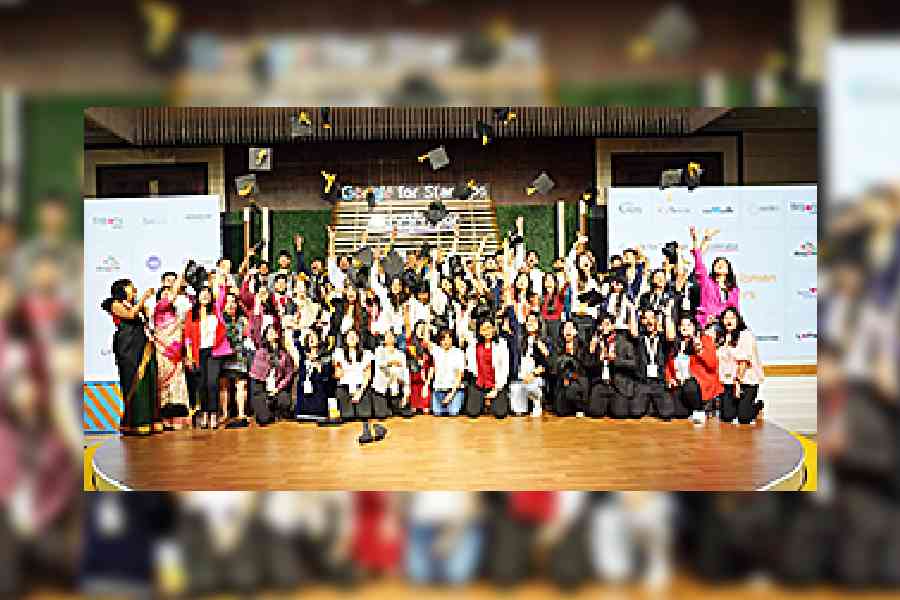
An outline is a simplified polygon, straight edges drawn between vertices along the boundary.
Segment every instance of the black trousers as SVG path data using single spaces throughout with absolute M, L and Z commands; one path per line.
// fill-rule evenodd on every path
M 749 424 L 756 416 L 756 409 L 754 405 L 758 394 L 758 385 L 741 385 L 740 397 L 735 397 L 734 384 L 729 384 L 725 386 L 725 391 L 722 396 L 722 404 L 720 416 L 720 420 L 726 422 L 731 421 L 737 418 L 740 424 Z
M 347 385 L 338 385 L 335 392 L 335 396 L 338 402 L 342 419 L 368 419 L 374 417 L 373 408 L 372 391 L 368 388 L 363 392 L 359 403 L 354 404 L 352 401 L 352 396 Z
M 672 414 L 667 416 L 678 418 L 686 418 L 694 411 L 701 410 L 703 407 L 702 397 L 700 387 L 695 378 L 690 378 L 669 391 L 672 401 Z
M 197 389 L 200 397 L 200 407 L 202 411 L 212 413 L 217 413 L 219 406 L 219 388 L 218 381 L 223 361 L 219 358 L 213 357 L 211 348 L 200 348 Z
M 594 332 L 595 326 L 594 319 L 589 316 L 584 316 L 574 315 L 572 320 L 576 327 L 578 336 L 583 344 L 587 344 L 590 340 Z
M 478 417 L 484 411 L 485 401 L 485 395 L 491 391 L 490 389 L 481 388 L 474 384 L 469 386 L 465 401 L 465 412 L 470 417 Z M 491 401 L 491 413 L 497 418 L 505 418 L 509 413 L 509 407 L 508 388 L 505 386 L 499 389 L 497 396 Z
M 594 381 L 591 386 L 589 407 L 588 414 L 592 417 L 602 417 L 612 412 L 612 407 L 616 403 L 615 399 L 618 394 L 611 383 L 600 379 Z
M 265 382 L 254 379 L 250 380 L 250 402 L 254 412 L 257 422 L 262 425 L 274 422 L 277 418 L 276 415 L 289 416 L 291 409 L 291 396 L 289 387 L 276 393 L 274 396 L 270 396 L 267 391 Z
M 671 399 L 664 386 L 662 381 L 645 380 L 635 383 L 635 395 L 630 399 L 629 406 L 629 416 L 633 418 L 640 418 L 647 414 L 652 403 L 661 415 L 664 412 L 673 412 L 668 407 L 671 403 Z
M 554 410 L 558 416 L 569 416 L 578 411 L 587 412 L 589 408 L 589 402 L 587 385 L 588 383 L 586 378 L 582 376 L 566 384 L 562 379 L 557 379 L 557 386 L 554 399 Z
M 390 395 L 390 390 L 386 390 L 385 395 L 374 391 L 372 393 L 372 411 L 375 418 L 381 419 L 399 415 L 404 416 L 412 416 L 412 410 L 408 402 L 406 406 L 400 406 L 403 399 L 403 394 Z

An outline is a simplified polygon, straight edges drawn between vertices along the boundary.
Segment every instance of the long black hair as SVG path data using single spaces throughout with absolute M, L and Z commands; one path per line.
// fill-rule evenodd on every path
M 214 300 L 211 287 L 209 285 L 203 284 L 197 292 L 191 311 L 192 316 L 192 320 L 196 321 L 199 319 L 200 307 L 200 297 L 203 291 L 206 290 L 210 292 L 210 301 L 208 311 L 213 312 Z
M 727 332 L 724 325 L 724 317 L 726 313 L 731 312 L 735 315 L 737 321 L 735 331 L 735 335 L 731 341 L 731 346 L 736 346 L 741 332 L 748 329 L 748 328 L 744 319 L 736 307 L 726 307 L 718 317 L 720 326 L 718 330 L 717 338 L 716 340 L 717 346 L 723 346 L 727 340 Z
M 131 279 L 124 278 L 116 280 L 111 286 L 110 291 L 110 297 L 102 301 L 100 308 L 106 312 L 111 313 L 111 307 L 114 301 L 123 301 L 127 300 L 127 289 L 132 283 Z
M 726 289 L 729 291 L 737 287 L 737 282 L 731 262 L 723 256 L 718 256 L 713 260 L 711 264 L 709 277 L 716 282 L 715 265 L 720 260 L 725 262 L 728 268 L 728 271 L 725 278 Z

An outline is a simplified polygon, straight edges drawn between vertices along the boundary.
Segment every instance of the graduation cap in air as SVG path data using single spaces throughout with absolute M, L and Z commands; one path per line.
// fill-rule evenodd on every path
M 272 148 L 252 147 L 249 150 L 249 169 L 254 170 L 269 171 L 272 167 Z
M 439 200 L 433 200 L 430 204 L 425 216 L 427 221 L 433 226 L 437 225 L 440 222 L 447 217 L 448 213 L 446 206 Z
M 453 198 L 461 200 L 466 200 L 470 198 L 474 192 L 477 184 L 473 178 L 465 183 L 456 185 L 453 191 Z
M 398 276 L 404 271 L 404 260 L 397 251 L 392 249 L 387 255 L 382 262 L 382 265 L 386 276 L 393 278 Z
M 320 120 L 322 128 L 327 129 L 331 129 L 332 125 L 331 120 L 331 115 L 330 108 L 326 107 L 322 107 L 320 110 Z
M 372 267 L 374 259 L 373 249 L 369 246 L 364 246 L 357 251 L 353 257 L 354 263 L 362 267 Z
M 258 191 L 256 178 L 256 174 L 251 174 L 247 175 L 241 176 L 235 178 L 236 189 L 239 196 L 243 197 L 255 195 Z
M 322 199 L 334 204 L 340 196 L 340 186 L 336 180 L 336 174 L 330 173 L 322 169 L 321 174 L 323 178 Z
M 290 116 L 291 132 L 291 137 L 300 137 L 312 135 L 313 129 L 312 122 L 307 112 L 301 111 L 299 114 Z
M 509 107 L 498 107 L 493 109 L 494 119 L 506 125 L 517 118 L 517 114 Z
M 422 163 L 428 160 L 432 169 L 437 170 L 446 166 L 451 162 L 444 146 L 439 146 L 439 147 L 431 150 L 425 154 L 418 156 L 418 162 Z
M 689 162 L 687 167 L 686 180 L 686 184 L 689 191 L 692 191 L 700 185 L 700 178 L 703 172 L 703 170 L 698 162 Z
M 492 126 L 480 120 L 475 122 L 474 133 L 474 137 L 481 140 L 482 145 L 486 145 L 490 142 L 494 135 L 494 131 Z
M 662 249 L 662 254 L 669 260 L 670 264 L 677 265 L 678 261 L 678 243 L 675 241 L 670 241 L 665 244 Z
M 579 294 L 579 301 L 586 304 L 590 306 L 594 306 L 600 304 L 602 299 L 602 295 L 596 290 L 592 290 Z
M 530 196 L 535 193 L 546 194 L 555 186 L 555 183 L 546 172 L 542 172 L 532 183 L 532 185 L 526 188 L 526 194 Z

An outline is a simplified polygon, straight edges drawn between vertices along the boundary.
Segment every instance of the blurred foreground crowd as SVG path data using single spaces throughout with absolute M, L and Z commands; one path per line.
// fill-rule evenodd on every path
M 92 494 L 87 501 L 86 547 L 81 578 L 82 591 L 91 595 L 117 593 L 196 597 L 202 594 L 297 591 L 322 583 L 346 592 L 381 578 L 413 586 L 462 585 L 478 582 L 499 591 L 511 591 L 522 583 L 542 581 L 559 592 L 571 592 L 595 582 L 611 584 L 637 582 L 654 589 L 665 589 L 677 574 L 714 585 L 751 579 L 788 585 L 811 584 L 834 578 L 845 583 L 897 585 L 900 544 L 895 519 L 892 542 L 865 547 L 862 532 L 850 532 L 810 495 L 523 492 L 496 493 L 440 492 L 394 493 L 360 492 L 193 492 L 180 495 L 152 494 Z

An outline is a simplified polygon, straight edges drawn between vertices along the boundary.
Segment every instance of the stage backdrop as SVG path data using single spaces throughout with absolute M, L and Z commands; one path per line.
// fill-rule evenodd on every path
M 684 188 L 609 188 L 608 197 L 609 254 L 620 254 L 625 247 L 642 244 L 653 265 L 658 266 L 662 260 L 661 249 L 666 242 L 674 240 L 690 248 L 689 226 L 721 229 L 704 258 L 708 270 L 714 257 L 725 256 L 732 262 L 741 288 L 740 308 L 749 326 L 757 336 L 762 361 L 767 364 L 816 364 L 817 351 L 817 188 L 813 186 L 743 187 L 700 187 L 691 192 Z
M 121 395 L 118 385 L 118 374 L 112 353 L 113 322 L 109 315 L 100 309 L 100 304 L 109 294 L 111 283 L 120 278 L 131 278 L 141 294 L 148 286 L 158 289 L 161 275 L 167 271 L 180 271 L 189 257 L 209 267 L 213 267 L 221 251 L 219 205 L 219 196 L 180 196 L 160 198 L 84 199 L 84 369 L 85 391 L 84 422 L 86 430 L 109 431 L 118 428 L 117 415 L 121 413 Z

